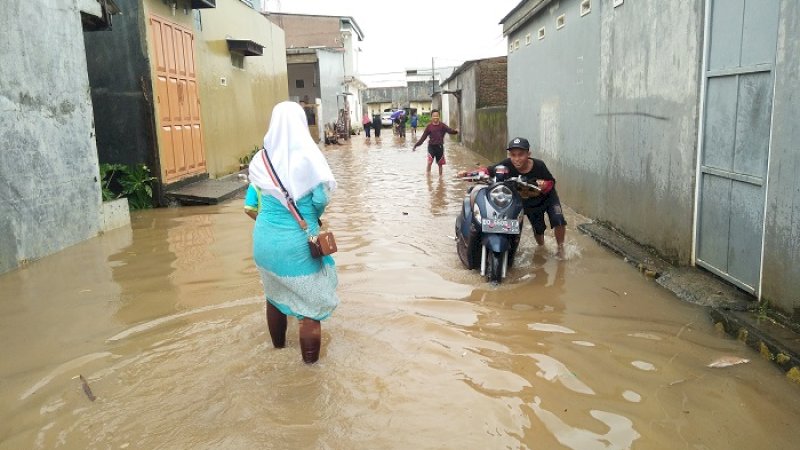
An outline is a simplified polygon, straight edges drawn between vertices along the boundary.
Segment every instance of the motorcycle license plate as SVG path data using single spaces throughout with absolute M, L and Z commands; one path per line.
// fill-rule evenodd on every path
M 482 225 L 482 232 L 487 233 L 514 234 L 520 234 L 519 221 L 515 219 L 482 219 L 481 223 Z

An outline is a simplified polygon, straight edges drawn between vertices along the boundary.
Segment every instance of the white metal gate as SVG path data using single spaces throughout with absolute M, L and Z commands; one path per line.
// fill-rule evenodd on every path
M 696 263 L 758 296 L 762 256 L 768 162 L 771 132 L 775 58 L 778 32 L 779 0 L 707 0 L 707 17 L 705 38 L 706 52 L 704 72 L 705 91 L 700 143 L 696 253 Z

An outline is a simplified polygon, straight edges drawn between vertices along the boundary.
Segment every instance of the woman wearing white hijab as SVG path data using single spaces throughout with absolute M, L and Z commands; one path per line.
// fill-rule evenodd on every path
M 298 317 L 300 346 L 304 363 L 314 363 L 318 360 L 321 340 L 320 321 L 328 317 L 339 303 L 335 290 L 338 282 L 333 257 L 326 256 L 319 259 L 312 257 L 307 242 L 307 235 L 287 207 L 287 200 L 280 187 L 273 180 L 262 155 L 265 151 L 275 173 L 295 202 L 312 235 L 319 232 L 318 220 L 329 201 L 329 194 L 336 188 L 336 182 L 324 156 L 309 134 L 306 116 L 302 108 L 295 102 L 282 102 L 275 106 L 267 133 L 264 139 L 264 148 L 253 157 L 249 169 L 250 182 L 260 193 L 261 203 L 253 233 L 254 259 L 261 275 L 267 299 L 267 322 L 273 345 L 277 348 L 284 348 L 286 340 L 287 315 Z

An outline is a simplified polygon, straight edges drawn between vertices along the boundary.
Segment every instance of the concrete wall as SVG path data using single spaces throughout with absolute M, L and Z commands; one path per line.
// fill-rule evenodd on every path
M 342 85 L 344 76 L 343 57 L 342 52 L 319 49 L 317 53 L 319 61 L 320 73 L 320 97 L 322 101 L 322 124 L 334 122 L 338 119 L 339 106 L 343 107 L 341 98 L 337 107 L 337 94 L 342 93 Z
M 317 71 L 317 63 L 303 63 L 301 64 L 289 64 L 287 69 L 288 85 L 288 95 L 293 98 L 295 97 L 299 100 L 305 100 L 313 103 L 314 99 L 321 97 Z M 298 89 L 297 85 L 297 80 L 303 80 L 303 87 Z
M 393 86 L 389 87 L 383 87 L 369 88 L 362 91 L 362 103 L 367 104 L 375 104 L 380 103 L 383 108 L 399 108 L 406 105 L 408 101 L 408 89 L 404 86 Z
M 418 114 L 429 114 L 432 109 L 432 104 L 431 100 L 423 101 L 415 101 L 413 100 L 408 103 L 411 109 L 417 109 Z
M 766 232 L 762 285 L 762 297 L 778 308 L 793 316 L 794 322 L 800 322 L 800 255 L 800 169 L 800 128 L 797 121 L 800 116 L 800 39 L 800 4 L 794 0 L 782 0 L 781 5 L 777 53 L 772 138 L 768 176 L 767 213 L 765 223 Z
M 96 235 L 100 225 L 101 204 L 97 152 L 94 137 L 93 118 L 81 21 L 80 10 L 99 16 L 99 6 L 95 1 L 79 0 L 53 0 L 47 3 L 24 0 L 5 0 L 0 13 L 0 105 L 0 138 L 4 147 L 0 153 L 0 273 L 8 271 L 27 261 L 39 258 Z
M 483 155 L 491 161 L 498 161 L 507 157 L 506 146 L 510 138 L 507 134 L 507 119 L 505 106 L 479 108 L 476 112 L 477 135 L 474 141 L 468 144 L 471 149 Z
M 261 14 L 237 0 L 217 1 L 217 8 L 202 10 L 202 30 L 196 32 L 196 56 L 201 102 L 201 111 L 208 171 L 211 177 L 222 176 L 239 170 L 239 158 L 250 153 L 255 146 L 261 147 L 274 104 L 288 99 L 287 69 L 283 30 L 268 20 Z M 243 70 L 232 66 L 226 36 L 251 40 L 263 46 L 263 56 L 245 56 Z M 225 78 L 227 86 L 220 84 L 220 78 Z
M 425 106 L 427 112 L 429 112 L 431 99 L 430 90 L 430 83 L 422 82 L 408 82 L 406 86 L 375 87 L 366 89 L 361 91 L 362 104 L 381 104 L 383 108 L 401 108 L 406 106 L 417 107 Z M 420 106 L 414 106 L 410 103 L 415 103 Z
M 593 1 L 591 13 L 580 16 L 579 0 L 551 2 L 530 20 L 509 35 L 509 42 L 520 40 L 520 46 L 508 55 L 508 136 L 527 136 L 534 146 L 533 155 L 544 159 L 559 182 L 559 193 L 563 202 L 588 216 L 609 222 L 643 244 L 652 246 L 667 257 L 681 263 L 691 262 L 695 169 L 704 1 L 667 2 L 656 0 L 628 2 L 614 9 L 609 2 Z M 561 14 L 565 14 L 565 26 L 557 31 L 555 24 Z M 545 26 L 545 39 L 537 40 L 537 31 Z M 642 214 L 642 211 L 662 211 L 662 214 Z
M 466 63 L 454 73 L 454 77 L 446 82 L 442 87 L 442 91 L 460 91 L 460 101 L 454 94 L 443 94 L 443 100 L 447 105 L 447 115 L 443 120 L 451 126 L 460 129 L 459 138 L 463 144 L 486 157 L 500 159 L 506 156 L 505 148 L 507 133 L 506 106 L 506 59 L 502 57 Z

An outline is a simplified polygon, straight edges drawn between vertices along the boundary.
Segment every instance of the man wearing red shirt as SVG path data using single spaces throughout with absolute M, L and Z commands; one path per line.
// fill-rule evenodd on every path
M 440 115 L 439 111 L 434 109 L 431 113 L 431 123 L 427 125 L 421 137 L 414 146 L 412 152 L 429 137 L 427 163 L 426 173 L 430 173 L 432 163 L 435 159 L 439 168 L 439 175 L 442 177 L 443 167 L 446 163 L 443 144 L 445 134 L 457 134 L 458 130 L 449 127 L 440 121 Z

